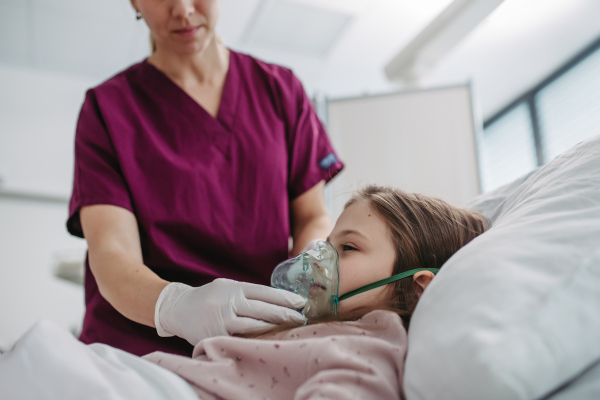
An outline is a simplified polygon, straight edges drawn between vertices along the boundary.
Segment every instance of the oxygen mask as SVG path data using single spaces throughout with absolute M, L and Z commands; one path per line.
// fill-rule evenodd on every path
M 439 268 L 415 268 L 369 284 L 339 296 L 339 255 L 331 243 L 324 241 L 317 241 L 316 248 L 307 251 L 295 257 L 280 263 L 274 270 L 271 277 L 271 286 L 298 294 L 307 300 L 302 312 L 307 319 L 326 318 L 336 317 L 338 313 L 338 302 L 353 296 L 402 279 L 408 278 L 421 271 L 429 271 L 436 275 Z
M 295 293 L 303 297 L 307 301 L 301 313 L 308 319 L 337 316 L 339 281 L 339 266 L 338 253 L 330 243 L 325 241 L 317 241 L 316 248 L 307 251 L 295 257 L 280 263 L 274 270 L 271 277 L 271 286 Z

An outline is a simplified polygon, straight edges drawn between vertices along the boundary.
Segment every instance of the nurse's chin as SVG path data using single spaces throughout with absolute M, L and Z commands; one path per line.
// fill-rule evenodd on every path
M 181 38 L 175 35 L 171 41 L 171 46 L 174 51 L 180 55 L 189 56 L 196 55 L 203 52 L 209 45 L 210 41 L 210 37 L 203 33 L 203 29 L 192 38 Z

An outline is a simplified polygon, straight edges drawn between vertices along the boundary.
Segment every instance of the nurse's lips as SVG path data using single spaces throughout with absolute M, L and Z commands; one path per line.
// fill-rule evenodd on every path
M 174 33 L 184 38 L 193 37 L 196 33 L 201 27 L 201 25 L 199 26 L 182 28 L 182 29 L 173 30 Z

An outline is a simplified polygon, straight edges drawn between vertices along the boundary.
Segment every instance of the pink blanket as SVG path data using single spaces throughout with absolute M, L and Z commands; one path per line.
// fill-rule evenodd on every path
M 190 383 L 201 399 L 311 399 L 315 398 L 336 399 L 404 399 L 402 387 L 403 368 L 408 336 L 397 314 L 385 311 L 374 311 L 356 322 L 330 323 L 305 326 L 270 336 L 268 340 L 227 337 L 217 337 L 203 340 L 195 347 L 192 358 L 156 352 L 143 357 L 176 373 Z

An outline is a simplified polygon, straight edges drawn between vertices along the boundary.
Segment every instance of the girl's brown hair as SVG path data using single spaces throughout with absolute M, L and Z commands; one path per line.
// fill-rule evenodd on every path
M 387 187 L 371 185 L 359 191 L 346 203 L 345 208 L 361 201 L 367 201 L 370 207 L 387 224 L 396 253 L 392 275 L 418 268 L 442 268 L 443 264 L 457 251 L 491 226 L 490 221 L 480 213 L 457 208 L 440 199 Z M 399 313 L 407 329 L 419 298 L 423 290 L 412 278 L 405 278 L 388 285 L 389 300 L 388 309 Z M 367 310 L 355 310 L 363 315 Z

